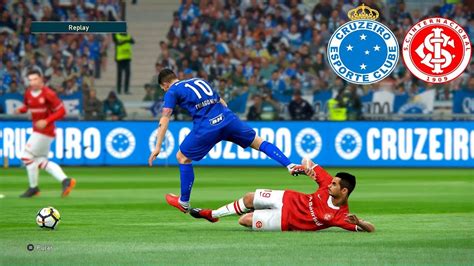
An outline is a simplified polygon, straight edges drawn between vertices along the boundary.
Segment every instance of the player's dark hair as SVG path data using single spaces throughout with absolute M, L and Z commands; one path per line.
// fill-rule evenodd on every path
M 356 185 L 356 180 L 355 176 L 345 172 L 340 172 L 335 175 L 335 176 L 341 179 L 340 184 L 341 189 L 343 188 L 347 188 L 348 190 L 348 197 L 354 189 Z
M 161 70 L 158 76 L 158 84 L 162 84 L 165 82 L 169 82 L 175 79 L 177 79 L 177 78 L 176 74 L 170 69 L 166 68 L 162 70 Z
M 43 77 L 42 76 L 41 70 L 40 72 L 38 69 L 30 69 L 29 71 L 28 69 L 27 76 L 27 77 L 31 75 L 35 75 L 35 74 L 39 76 L 39 77 Z

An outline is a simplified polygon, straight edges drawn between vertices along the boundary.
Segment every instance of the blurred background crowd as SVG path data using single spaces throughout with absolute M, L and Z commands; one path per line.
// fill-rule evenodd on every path
M 268 0 L 264 1 L 248 0 L 183 0 L 169 22 L 169 29 L 157 48 L 159 55 L 154 66 L 156 73 L 145 85 L 145 90 L 139 94 L 143 101 L 150 104 L 150 117 L 158 112 L 163 93 L 157 82 L 157 73 L 164 68 L 170 68 L 176 71 L 181 79 L 199 76 L 211 82 L 224 100 L 228 102 L 232 109 L 248 120 L 298 120 L 327 119 L 323 109 L 328 108 L 316 105 L 317 94 L 328 93 L 337 106 L 347 110 L 347 119 L 364 119 L 364 108 L 362 98 L 372 92 L 385 91 L 411 98 L 427 90 L 434 90 L 436 101 L 451 101 L 455 92 L 463 89 L 474 90 L 473 62 L 459 78 L 447 84 L 430 84 L 417 79 L 405 67 L 400 57 L 397 67 L 390 76 L 380 82 L 364 86 L 349 84 L 333 73 L 326 59 L 326 47 L 332 33 L 347 21 L 347 12 L 363 2 L 380 13 L 379 21 L 389 27 L 395 34 L 400 44 L 411 25 L 427 17 L 445 17 L 453 19 L 465 29 L 472 42 L 474 38 L 474 19 L 472 3 L 460 0 L 442 1 L 428 1 L 427 8 L 408 10 L 405 1 L 377 1 L 327 0 L 313 1 L 291 0 Z M 42 70 L 49 86 L 63 96 L 79 92 L 83 95 L 83 116 L 87 119 L 101 119 L 105 118 L 122 119 L 126 117 L 125 107 L 115 92 L 110 92 L 104 102 L 97 98 L 93 81 L 99 79 L 107 64 L 107 55 L 113 39 L 109 34 L 30 34 L 29 29 L 32 21 L 120 21 L 127 3 L 117 0 L 92 0 L 60 1 L 56 0 L 20 1 L 3 1 L 0 20 L 0 93 L 25 92 L 25 66 L 33 66 Z M 187 119 L 186 114 L 177 111 L 175 119 Z M 132 3 L 140 5 L 139 1 Z

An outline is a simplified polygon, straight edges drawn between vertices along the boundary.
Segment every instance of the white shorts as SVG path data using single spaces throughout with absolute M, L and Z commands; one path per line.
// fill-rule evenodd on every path
M 281 231 L 281 222 L 283 202 L 283 197 L 284 191 L 282 190 L 256 189 L 254 199 L 253 205 L 254 204 L 255 211 L 253 212 L 252 227 L 253 230 L 262 231 Z
M 42 133 L 33 132 L 26 144 L 23 154 L 21 158 L 32 159 L 40 157 L 48 157 L 48 152 L 49 154 L 51 144 L 54 140 L 54 138 L 52 137 L 41 134 Z

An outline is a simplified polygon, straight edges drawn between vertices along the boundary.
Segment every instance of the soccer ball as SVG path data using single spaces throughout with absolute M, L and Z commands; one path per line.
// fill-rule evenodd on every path
M 36 223 L 42 228 L 53 229 L 57 228 L 56 227 L 60 221 L 60 213 L 55 208 L 51 207 L 45 207 L 47 208 L 42 208 L 38 213 L 36 219 Z

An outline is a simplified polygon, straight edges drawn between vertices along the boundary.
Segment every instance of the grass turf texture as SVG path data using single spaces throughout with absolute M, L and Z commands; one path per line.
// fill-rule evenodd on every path
M 0 224 L 0 265 L 41 264 L 45 265 L 68 264 L 184 264 L 240 264 L 244 265 L 267 264 L 297 265 L 306 264 L 378 264 L 474 264 L 474 239 L 473 170 L 425 169 L 344 169 L 358 176 L 357 186 L 350 199 L 350 208 L 352 212 L 374 223 L 377 229 L 375 234 L 347 232 L 337 228 L 316 232 L 252 232 L 238 225 L 236 217 L 226 217 L 216 224 L 194 219 L 165 204 L 164 194 L 170 192 L 179 193 L 179 176 L 177 168 L 65 168 L 67 173 L 78 180 L 77 187 L 67 199 L 60 198 L 60 183 L 42 171 L 40 178 L 41 196 L 33 199 L 21 199 L 17 196 L 28 187 L 25 169 L 0 169 L 0 193 L 6 196 L 0 200 L 1 215 Z M 192 196 L 193 206 L 216 208 L 258 188 L 291 189 L 309 193 L 315 191 L 316 185 L 307 176 L 291 177 L 282 168 L 219 168 L 195 167 L 196 179 Z M 60 211 L 62 220 L 55 231 L 40 229 L 35 223 L 35 215 L 40 208 L 52 205 Z M 40 247 L 32 251 L 26 251 L 29 243 Z M 334 175 L 337 169 L 328 169 Z

